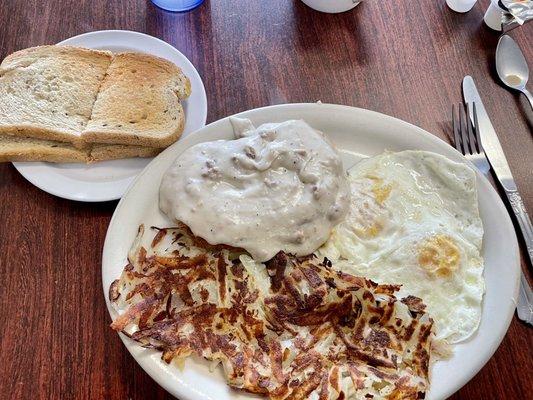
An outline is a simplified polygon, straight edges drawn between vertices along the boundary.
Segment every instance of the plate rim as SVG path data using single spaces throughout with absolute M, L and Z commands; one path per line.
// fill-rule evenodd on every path
M 123 35 L 141 37 L 145 40 L 157 42 L 166 49 L 171 52 L 178 53 L 184 64 L 193 71 L 195 81 L 199 84 L 200 90 L 195 91 L 199 96 L 199 101 L 204 105 L 200 110 L 198 119 L 199 129 L 205 127 L 207 121 L 208 103 L 205 88 L 202 77 L 192 62 L 179 50 L 169 43 L 157 37 L 141 32 L 129 30 L 110 29 L 106 30 L 88 31 L 65 39 L 55 44 L 58 45 L 69 45 L 70 41 L 96 37 L 102 35 Z M 51 187 L 40 180 L 38 175 L 26 170 L 26 166 L 44 165 L 48 167 L 48 163 L 37 161 L 33 162 L 12 162 L 15 169 L 30 183 L 41 190 L 54 196 L 69 200 L 90 203 L 94 203 L 118 200 L 126 194 L 129 188 L 135 182 L 136 178 L 144 169 L 140 170 L 136 177 L 105 182 L 111 186 L 121 181 L 129 181 L 128 186 L 124 189 L 114 191 L 113 194 L 102 194 L 94 193 L 90 196 L 77 194 L 55 187 Z M 65 180 L 77 180 L 64 176 Z M 71 163 L 57 163 L 57 165 L 63 165 Z M 82 43 L 77 45 L 83 47 Z M 152 54 L 148 50 L 147 54 Z M 177 141 L 183 137 L 183 135 Z
M 447 398 L 461 388 L 475 376 L 487 363 L 499 347 L 508 330 L 513 317 L 516 305 L 511 305 L 518 293 L 521 263 L 518 243 L 514 227 L 511 221 L 510 216 L 501 198 L 488 179 L 475 168 L 473 164 L 454 148 L 439 137 L 409 122 L 375 111 L 351 106 L 327 103 L 287 103 L 256 108 L 240 112 L 214 121 L 195 132 L 195 136 L 204 130 L 223 123 L 233 116 L 237 117 L 252 113 L 281 108 L 297 110 L 298 108 L 315 107 L 329 108 L 338 110 L 367 113 L 372 116 L 384 119 L 386 122 L 406 127 L 430 142 L 438 143 L 446 146 L 475 171 L 477 180 L 482 181 L 484 186 L 488 189 L 488 195 L 502 213 L 503 223 L 510 233 L 509 240 L 513 247 L 509 253 L 509 268 L 516 268 L 516 276 L 512 300 L 507 308 L 507 313 L 498 333 L 491 339 L 491 343 L 487 346 L 489 350 L 484 353 L 481 361 L 471 370 L 461 376 L 453 387 L 447 387 L 443 396 L 438 398 Z M 104 267 L 107 256 L 112 227 L 116 222 L 117 217 L 128 198 L 129 193 L 140 179 L 150 170 L 157 159 L 167 152 L 173 151 L 174 147 L 188 144 L 177 142 L 165 150 L 153 160 L 146 167 L 134 180 L 118 204 L 109 223 L 102 252 L 102 286 L 107 308 L 112 320 L 116 312 L 112 307 L 108 298 L 108 290 L 105 286 Z M 195 392 L 184 381 L 179 381 L 179 385 L 171 385 L 161 376 L 146 370 L 144 363 L 134 354 L 134 350 L 139 347 L 136 343 L 124 335 L 119 333 L 120 338 L 128 351 L 145 372 L 154 379 L 157 383 L 174 396 L 178 395 L 186 399 L 192 399 L 191 394 Z M 486 289 L 483 298 L 483 307 L 485 307 Z

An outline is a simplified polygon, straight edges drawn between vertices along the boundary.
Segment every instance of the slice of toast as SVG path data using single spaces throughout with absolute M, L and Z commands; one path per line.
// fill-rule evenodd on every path
M 43 161 L 60 163 L 67 162 L 87 163 L 99 161 L 118 159 L 136 157 L 152 157 L 158 154 L 162 149 L 139 146 L 115 145 L 95 145 L 89 148 L 83 149 L 77 149 L 73 145 L 68 143 L 32 138 L 28 138 L 4 135 L 0 135 L 0 162 L 17 161 Z
M 16 52 L 6 57 L 0 65 L 0 133 L 4 134 L 69 142 L 78 147 L 84 147 L 81 133 L 89 121 L 98 91 L 113 57 L 111 52 L 64 46 L 56 46 L 51 45 L 30 48 Z
M 182 133 L 184 125 L 184 112 L 180 101 L 188 97 L 191 91 L 190 81 L 177 66 L 169 61 L 151 55 L 136 53 L 123 53 L 115 55 L 102 84 L 92 111 L 92 115 L 82 136 L 85 141 L 95 143 L 107 143 L 161 147 L 165 147 L 176 141 Z

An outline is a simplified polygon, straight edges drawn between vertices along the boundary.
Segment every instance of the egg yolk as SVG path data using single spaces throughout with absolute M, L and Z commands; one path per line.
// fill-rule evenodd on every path
M 374 198 L 379 205 L 382 205 L 385 200 L 389 197 L 392 187 L 390 184 L 384 185 L 382 184 L 383 180 L 379 177 L 371 175 L 366 176 L 373 181 L 373 184 L 371 190 L 374 196 Z
M 435 235 L 425 240 L 425 241 L 420 247 L 418 259 L 420 266 L 424 268 L 427 272 L 443 277 L 447 277 L 457 270 L 459 266 L 460 253 L 458 248 L 451 237 L 446 235 Z
M 382 229 L 382 227 L 380 223 L 379 222 L 375 222 L 371 224 L 372 225 L 361 227 L 353 227 L 353 231 L 359 236 L 365 238 L 371 238 L 375 237 L 379 234 Z

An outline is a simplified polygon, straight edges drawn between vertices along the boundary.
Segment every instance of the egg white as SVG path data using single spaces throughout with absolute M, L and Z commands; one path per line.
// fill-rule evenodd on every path
M 379 283 L 403 284 L 399 296 L 413 295 L 422 298 L 435 321 L 437 338 L 453 343 L 467 339 L 477 329 L 480 320 L 482 299 L 484 291 L 483 262 L 481 255 L 483 229 L 478 209 L 475 174 L 467 165 L 456 163 L 438 154 L 420 151 L 405 151 L 396 153 L 388 152 L 362 161 L 349 171 L 352 196 L 350 210 L 345 220 L 334 229 L 329 239 L 319 250 L 320 255 L 326 256 L 335 262 L 336 267 L 353 274 L 365 276 Z

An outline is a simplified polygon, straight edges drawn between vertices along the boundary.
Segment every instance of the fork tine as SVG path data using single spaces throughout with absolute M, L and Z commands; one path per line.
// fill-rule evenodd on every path
M 479 133 L 479 129 L 477 113 L 475 101 L 472 104 L 472 110 L 474 122 L 474 130 L 477 148 L 478 152 L 480 153 L 484 153 L 483 147 L 482 146 L 480 137 Z
M 466 125 L 467 121 L 465 114 L 464 106 L 460 104 L 459 110 L 460 130 L 460 134 L 462 142 L 463 148 L 463 152 L 461 152 L 465 155 L 470 154 L 470 152 L 468 144 L 469 140 L 467 131 L 468 129 Z
M 470 107 L 470 103 L 466 103 L 466 119 L 467 129 L 469 141 L 470 150 L 471 154 L 475 154 L 479 152 L 478 151 L 476 147 L 476 140 L 474 136 L 473 127 L 473 123 L 471 120 L 470 116 L 471 112 Z
M 455 105 L 452 104 L 452 122 L 454 138 L 454 145 L 457 150 L 461 153 L 463 153 L 461 146 L 461 140 L 459 132 L 460 127 L 458 119 L 456 117 Z

